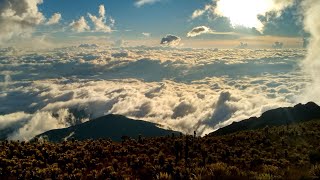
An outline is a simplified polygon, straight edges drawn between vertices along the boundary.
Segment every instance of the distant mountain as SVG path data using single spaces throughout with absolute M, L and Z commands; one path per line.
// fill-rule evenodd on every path
M 276 126 L 287 125 L 295 123 L 308 121 L 318 119 L 320 119 L 320 107 L 312 101 L 304 105 L 302 104 L 297 104 L 296 106 L 292 107 L 279 108 L 272 110 L 267 111 L 261 115 L 258 119 L 257 117 L 252 117 L 248 119 L 239 122 L 235 122 L 230 125 L 220 129 L 208 135 L 224 135 L 234 133 L 240 131 L 257 129 L 266 127 L 267 126 L 271 127 L 272 126 Z
M 121 141 L 121 136 L 126 136 L 134 138 L 138 138 L 140 134 L 143 137 L 154 137 L 170 135 L 175 134 L 180 134 L 180 132 L 162 129 L 155 124 L 150 122 L 143 121 L 130 119 L 124 116 L 110 114 L 90 121 L 67 128 L 61 129 L 51 130 L 37 136 L 38 137 L 47 137 L 50 141 L 54 142 L 58 142 L 62 141 L 66 138 L 73 138 L 77 140 L 96 139 L 105 138 L 109 138 L 114 141 Z

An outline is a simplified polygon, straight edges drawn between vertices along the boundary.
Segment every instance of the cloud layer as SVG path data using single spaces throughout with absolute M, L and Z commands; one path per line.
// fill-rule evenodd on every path
M 10 139 L 29 139 L 38 134 L 51 129 L 65 127 L 110 113 L 120 114 L 161 124 L 161 125 L 191 134 L 195 130 L 202 135 L 233 122 L 253 116 L 259 115 L 265 111 L 276 107 L 296 104 L 295 98 L 310 81 L 299 71 L 299 63 L 305 56 L 305 50 L 254 50 L 246 49 L 213 51 L 209 49 L 176 49 L 160 47 L 150 48 L 146 47 L 126 48 L 121 49 L 101 47 L 88 48 L 82 46 L 58 49 L 49 52 L 24 54 L 18 50 L 1 50 L 0 73 L 0 129 L 2 133 L 6 128 Z

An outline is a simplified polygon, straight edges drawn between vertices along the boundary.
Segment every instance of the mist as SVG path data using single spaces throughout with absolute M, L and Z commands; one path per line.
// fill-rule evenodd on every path
M 320 20 L 319 22 L 320 16 L 320 1 L 316 0 L 306 0 L 302 2 L 302 12 L 304 12 L 304 30 L 310 34 L 310 38 L 307 55 L 302 64 L 303 69 L 306 75 L 310 76 L 312 83 L 306 88 L 304 93 L 300 97 L 299 95 L 299 100 L 304 102 L 311 101 L 315 101 L 316 103 L 320 103 L 320 93 L 318 90 L 320 87 L 320 30 Z

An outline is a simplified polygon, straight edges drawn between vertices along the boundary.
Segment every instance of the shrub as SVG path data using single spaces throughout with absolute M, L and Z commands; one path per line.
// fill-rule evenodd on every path
M 312 166 L 312 167 L 310 171 L 310 173 L 311 175 L 316 177 L 317 179 L 320 178 L 320 165 L 316 165 Z
M 320 152 L 318 151 L 314 151 L 310 153 L 309 152 L 309 157 L 310 163 L 314 165 L 320 162 Z

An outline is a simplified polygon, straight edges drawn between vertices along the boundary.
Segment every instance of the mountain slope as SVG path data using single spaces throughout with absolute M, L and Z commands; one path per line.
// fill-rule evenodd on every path
M 210 134 L 211 135 L 224 135 L 240 131 L 257 129 L 266 127 L 267 126 L 273 126 L 288 125 L 294 123 L 309 121 L 315 119 L 320 119 L 320 107 L 312 101 L 304 105 L 302 104 L 297 104 L 296 106 L 292 107 L 279 108 L 267 111 L 261 115 L 258 119 L 257 117 L 252 117 L 248 119 L 239 122 L 235 122 L 230 125 L 220 129 Z
M 143 142 L 128 140 L 122 143 L 112 142 L 106 139 L 87 141 L 67 141 L 62 143 L 42 142 L 26 142 L 6 141 L 0 143 L 0 165 L 0 179 L 148 179 L 175 179 L 179 180 L 188 179 L 220 179 L 224 180 L 269 179 L 277 179 L 296 180 L 307 179 L 314 180 L 320 178 L 320 151 L 319 147 L 320 127 L 320 121 L 316 120 L 287 126 L 272 127 L 267 130 L 263 129 L 239 132 L 223 136 L 211 136 L 201 137 L 185 136 L 144 138 Z
M 84 123 L 67 128 L 61 129 L 52 130 L 39 135 L 36 137 L 43 137 L 47 136 L 48 140 L 54 142 L 58 142 L 63 141 L 66 137 L 73 138 L 77 140 L 96 139 L 105 138 L 109 138 L 114 141 L 121 141 L 121 136 L 128 136 L 133 138 L 137 138 L 140 134 L 144 137 L 154 137 L 161 136 L 172 135 L 172 133 L 179 134 L 179 132 L 168 130 L 163 129 L 159 128 L 156 124 L 149 122 L 137 120 L 130 119 L 124 116 L 118 115 L 114 115 L 110 114 Z

